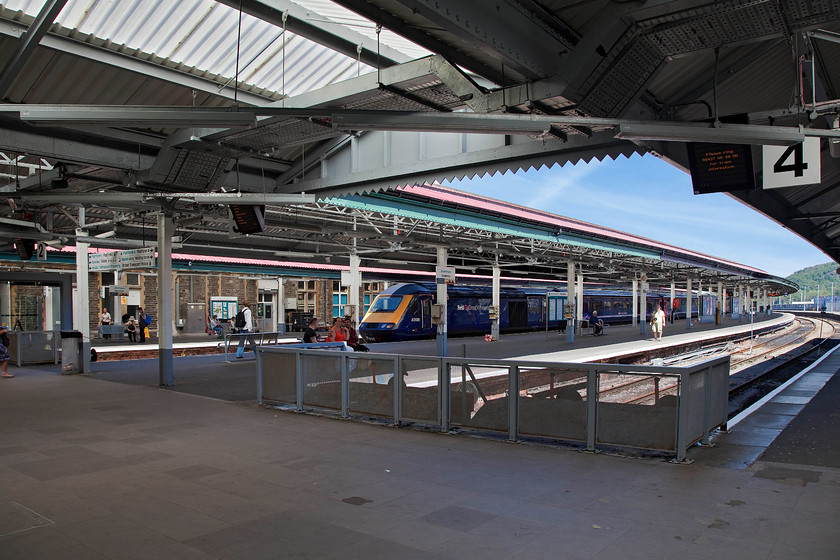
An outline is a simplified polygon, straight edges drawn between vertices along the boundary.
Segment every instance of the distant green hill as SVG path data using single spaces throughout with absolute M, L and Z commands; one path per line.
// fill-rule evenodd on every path
M 817 296 L 817 288 L 819 285 L 819 295 L 823 297 L 832 295 L 832 282 L 834 286 L 834 295 L 840 296 L 840 276 L 836 272 L 838 267 L 837 263 L 829 262 L 824 264 L 808 267 L 796 272 L 786 278 L 796 283 L 805 290 L 804 300 L 810 300 Z M 794 294 L 794 299 L 803 299 L 801 290 L 798 294 Z

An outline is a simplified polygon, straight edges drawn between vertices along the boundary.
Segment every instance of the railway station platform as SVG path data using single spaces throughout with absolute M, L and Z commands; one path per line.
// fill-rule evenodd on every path
M 662 458 L 629 457 L 393 428 L 298 414 L 189 393 L 191 371 L 223 378 L 254 373 L 250 359 L 226 365 L 220 356 L 177 357 L 175 390 L 129 382 L 109 383 L 103 370 L 120 370 L 139 379 L 157 375 L 154 359 L 97 363 L 103 374 L 60 376 L 58 366 L 10 368 L 17 376 L 0 382 L 0 558 L 79 559 L 187 558 L 194 559 L 329 558 L 471 559 L 554 558 L 583 559 L 834 559 L 840 544 L 840 449 L 837 445 L 840 351 L 828 355 L 774 395 L 757 412 L 737 421 L 715 438 L 715 447 L 692 447 L 689 464 L 674 464 Z

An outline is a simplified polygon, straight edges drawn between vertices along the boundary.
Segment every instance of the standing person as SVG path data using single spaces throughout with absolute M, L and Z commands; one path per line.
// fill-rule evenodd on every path
M 0 327 L 0 371 L 2 372 L 0 375 L 4 378 L 11 378 L 15 376 L 8 373 L 8 364 L 10 360 L 10 356 L 8 352 L 7 344 L 9 343 L 8 335 L 7 335 L 9 328 L 3 323 Z
M 138 307 L 137 311 L 138 315 L 138 327 L 140 339 L 139 341 L 141 344 L 145 342 L 146 336 L 145 334 L 147 325 L 145 312 L 142 307 Z
M 319 342 L 318 335 L 316 329 L 318 325 L 318 318 L 312 317 L 309 322 L 307 327 L 304 332 L 302 339 L 302 343 L 315 343 Z
M 657 304 L 654 311 L 651 316 L 651 326 L 656 340 L 661 341 L 663 329 L 665 321 L 665 314 L 661 307 Z
M 107 308 L 103 308 L 102 312 L 100 315 L 100 324 L 104 326 L 110 326 L 112 319 L 110 314 Z M 110 332 L 106 332 L 103 336 L 106 340 L 111 338 Z
M 243 309 L 239 311 L 243 315 L 244 321 L 244 326 L 235 325 L 239 328 L 240 334 L 251 333 L 253 331 L 251 311 L 249 307 L 250 303 L 247 301 L 243 301 Z M 256 344 L 253 336 L 240 336 L 236 356 L 239 359 L 243 357 L 244 351 L 245 339 L 247 338 L 251 346 L 252 351 L 256 352 Z M 240 317 L 238 313 L 237 318 Z

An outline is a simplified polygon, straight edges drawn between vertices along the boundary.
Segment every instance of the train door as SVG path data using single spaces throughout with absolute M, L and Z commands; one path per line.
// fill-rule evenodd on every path
M 431 320 L 431 308 L 432 302 L 431 298 L 424 298 L 420 300 L 421 329 L 423 333 L 428 332 L 432 330 L 433 326 Z
M 528 324 L 528 308 L 526 300 L 508 300 L 508 325 L 510 329 L 527 328 Z

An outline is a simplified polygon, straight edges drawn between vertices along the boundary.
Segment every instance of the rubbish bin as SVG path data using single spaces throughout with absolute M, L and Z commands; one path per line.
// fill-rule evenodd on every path
M 278 323 L 278 333 L 282 334 L 286 334 L 287 330 L 287 327 L 285 323 Z
M 63 330 L 60 332 L 61 340 L 61 374 L 78 374 L 82 369 L 82 362 L 83 340 L 81 331 L 67 331 Z

